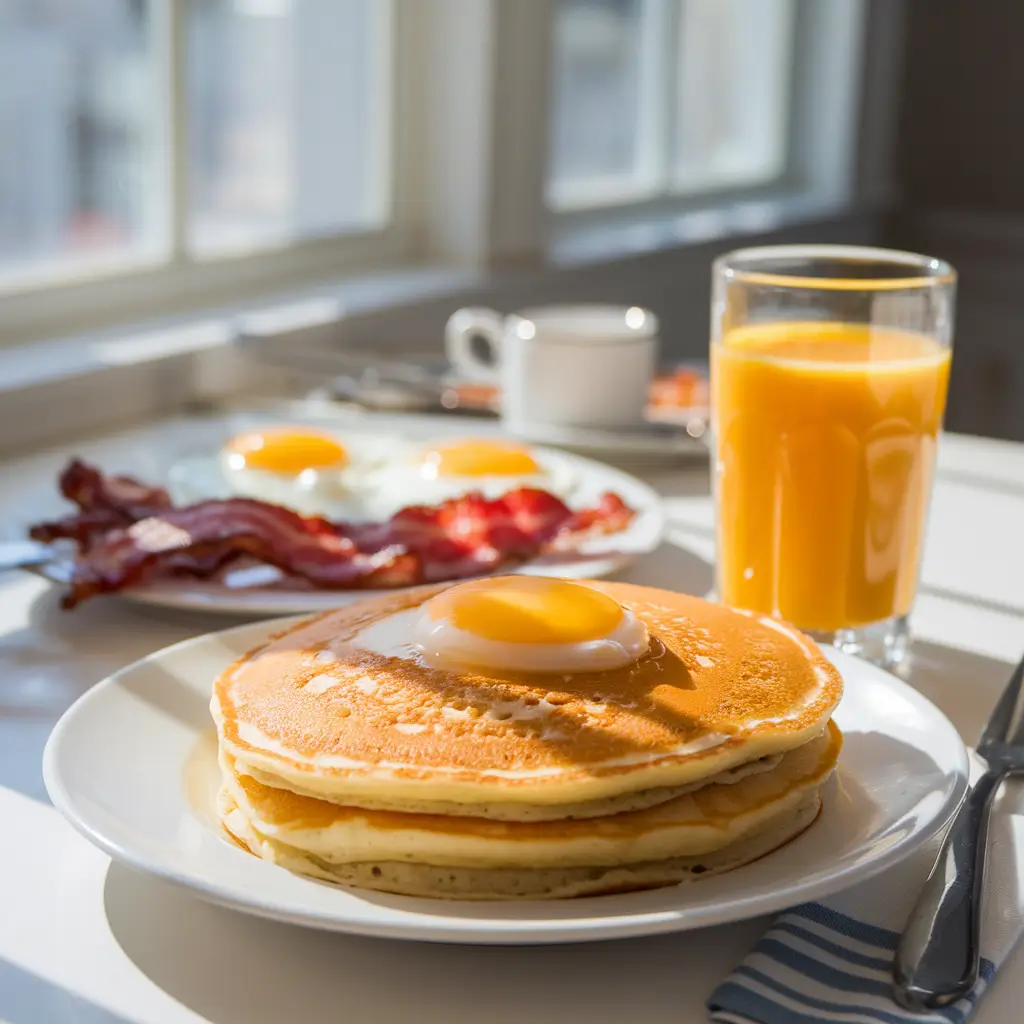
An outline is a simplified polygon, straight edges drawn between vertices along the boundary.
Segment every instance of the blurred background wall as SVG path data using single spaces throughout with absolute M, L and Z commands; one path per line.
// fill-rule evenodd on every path
M 907 5 L 893 168 L 897 191 L 881 237 L 884 244 L 944 255 L 960 274 L 955 372 L 952 378 L 948 420 L 954 430 L 1024 440 L 1024 53 L 1024 4 L 1003 0 L 986 3 L 961 3 L 956 0 L 913 1 Z

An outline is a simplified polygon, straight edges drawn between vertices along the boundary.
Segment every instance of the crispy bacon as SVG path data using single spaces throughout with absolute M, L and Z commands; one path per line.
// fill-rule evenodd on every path
M 141 519 L 172 506 L 171 498 L 165 488 L 145 484 L 127 475 L 104 476 L 99 470 L 78 459 L 72 459 L 59 478 L 59 484 L 62 495 L 79 506 L 84 511 L 108 510 L 131 520 Z
M 142 519 L 126 527 L 112 531 L 79 557 L 65 606 L 69 608 L 96 594 L 119 590 L 152 576 L 156 570 L 172 566 L 180 574 L 191 563 L 199 574 L 209 564 L 218 568 L 227 557 L 245 554 L 328 589 L 364 585 L 377 569 L 387 570 L 395 560 L 388 551 L 383 557 L 364 556 L 326 520 L 303 517 L 291 510 L 249 499 L 240 498 L 205 502 Z
M 29 531 L 32 539 L 42 543 L 53 543 L 60 540 L 72 540 L 82 549 L 87 548 L 93 539 L 126 525 L 126 520 L 116 513 L 105 510 L 83 511 L 54 521 L 41 522 L 32 526 Z
M 437 506 L 410 506 L 399 511 L 387 522 L 375 524 L 338 524 L 338 528 L 363 550 L 375 549 L 396 543 L 439 561 L 446 561 L 469 550 L 493 548 L 511 555 L 528 555 L 554 536 L 565 523 L 572 519 L 573 513 L 561 500 L 546 491 L 530 488 L 519 488 L 493 500 L 476 493 L 449 500 Z
M 117 591 L 156 577 L 189 575 L 209 579 L 233 561 L 246 559 L 274 566 L 291 579 L 322 589 L 386 588 L 476 576 L 535 556 L 550 548 L 592 532 L 614 532 L 625 527 L 634 514 L 615 494 L 606 494 L 595 507 L 574 512 L 558 498 L 542 490 L 521 487 L 493 500 L 474 493 L 434 506 L 413 506 L 400 510 L 388 522 L 351 524 L 304 516 L 282 507 L 246 498 L 207 501 L 175 510 L 164 491 L 125 477 L 107 478 L 76 460 L 61 477 L 62 490 L 83 510 L 78 516 L 33 528 L 35 538 L 71 537 L 81 544 L 65 606 L 69 608 L 94 595 Z
M 574 512 L 561 531 L 565 537 L 572 537 L 584 533 L 599 533 L 606 534 L 619 532 L 627 527 L 636 515 L 635 510 L 628 506 L 615 492 L 607 492 L 601 496 L 597 505 Z
M 80 513 L 56 521 L 37 524 L 29 531 L 32 539 L 46 543 L 64 539 L 74 540 L 82 550 L 108 532 L 169 509 L 172 505 L 168 492 L 163 488 L 146 485 L 132 477 L 124 475 L 105 476 L 97 469 L 76 458 L 71 460 L 59 476 L 59 488 L 64 497 L 78 506 Z

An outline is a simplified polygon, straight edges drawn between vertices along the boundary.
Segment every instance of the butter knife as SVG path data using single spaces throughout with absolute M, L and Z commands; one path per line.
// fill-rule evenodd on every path
M 944 842 L 899 943 L 894 962 L 894 996 L 906 1008 L 919 1011 L 947 1006 L 966 996 L 977 982 L 980 963 L 980 922 L 983 896 L 988 828 L 994 798 L 1004 779 L 1024 772 L 1024 658 L 1015 669 L 986 726 L 977 747 L 977 753 L 986 761 L 987 768 L 964 802 Z

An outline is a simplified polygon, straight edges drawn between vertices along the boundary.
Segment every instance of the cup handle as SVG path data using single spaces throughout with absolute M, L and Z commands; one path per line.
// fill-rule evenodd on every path
M 499 382 L 504 326 L 504 318 L 494 310 L 487 308 L 465 308 L 459 310 L 450 317 L 445 328 L 445 347 L 448 360 L 458 372 L 476 381 L 487 383 Z M 474 348 L 482 338 L 492 354 L 489 360 L 482 358 Z

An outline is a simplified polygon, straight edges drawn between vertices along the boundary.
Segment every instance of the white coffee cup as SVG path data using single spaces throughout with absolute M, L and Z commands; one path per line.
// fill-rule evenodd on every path
M 506 317 L 488 308 L 459 309 L 446 325 L 446 353 L 455 371 L 468 380 L 500 384 L 503 422 L 512 430 L 525 435 L 544 427 L 616 428 L 641 426 L 657 358 L 658 318 L 638 307 L 584 304 L 530 308 Z

